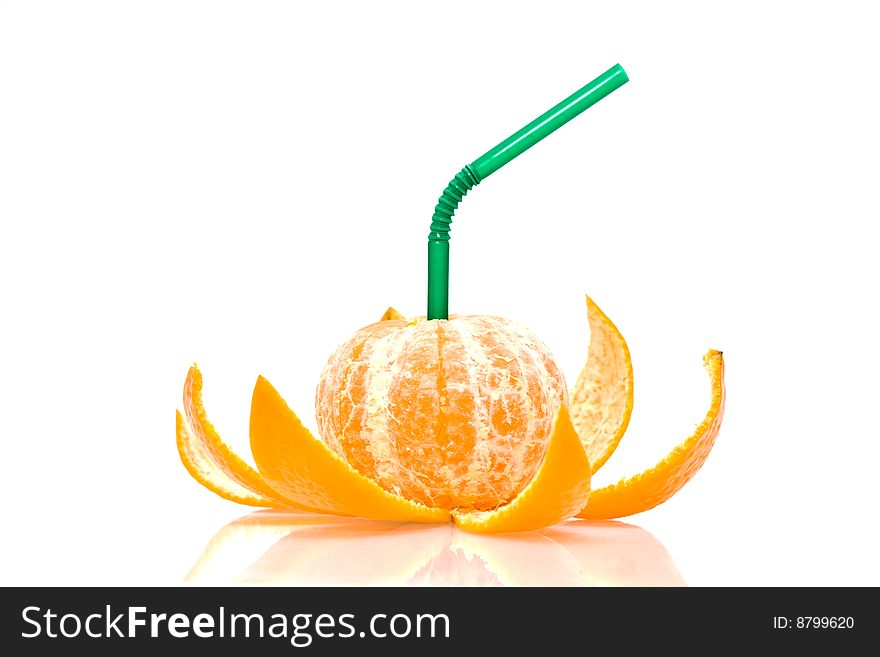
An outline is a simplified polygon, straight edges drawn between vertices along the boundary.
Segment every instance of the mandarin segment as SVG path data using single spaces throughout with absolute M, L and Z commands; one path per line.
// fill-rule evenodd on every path
M 369 412 L 369 406 L 376 404 L 375 396 L 383 394 L 382 388 L 370 392 L 364 384 L 370 366 L 369 355 L 389 359 L 396 345 L 389 345 L 390 339 L 405 322 L 398 320 L 384 320 L 364 328 L 355 338 L 350 340 L 334 353 L 324 369 L 331 375 L 321 377 L 316 391 L 316 407 L 323 401 L 331 403 L 337 412 L 331 415 L 317 414 L 319 434 L 330 448 L 350 463 L 359 462 L 359 471 L 367 477 L 376 478 L 378 469 L 387 466 L 381 453 L 373 450 L 373 445 L 367 441 L 368 430 L 383 430 L 376 424 L 381 418 Z M 367 400 L 368 393 L 373 395 Z
M 594 473 L 604 464 L 617 447 L 627 428 L 633 407 L 633 372 L 629 350 L 625 340 L 616 327 L 588 295 L 586 299 L 590 337 L 587 361 L 572 389 L 570 408 L 572 422 L 577 431 L 586 450 Z
M 588 503 L 578 516 L 589 519 L 608 519 L 628 516 L 648 510 L 666 501 L 679 491 L 703 465 L 717 437 L 723 416 L 725 400 L 724 371 L 723 357 L 721 351 L 711 350 L 704 357 L 704 364 L 710 379 L 712 396 L 708 412 L 693 434 L 675 448 L 657 465 L 634 476 L 626 478 L 615 484 L 593 491 Z
M 389 491 L 433 507 L 491 510 L 510 501 L 532 480 L 545 454 L 554 414 L 567 398 L 565 382 L 546 346 L 526 328 L 502 318 L 483 316 L 453 317 L 448 320 L 388 319 L 361 329 L 329 358 L 316 391 L 316 415 L 321 439 L 351 465 Z
M 288 499 L 338 515 L 354 515 L 377 520 L 432 522 L 447 522 L 451 518 L 447 510 L 430 508 L 387 492 L 370 479 L 360 474 L 307 430 L 282 398 L 266 379 L 259 377 L 253 393 L 250 427 L 251 448 L 260 473 L 271 485 Z

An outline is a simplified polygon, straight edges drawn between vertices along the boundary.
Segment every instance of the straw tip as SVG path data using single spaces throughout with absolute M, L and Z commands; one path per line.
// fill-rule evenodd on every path
M 624 83 L 629 81 L 629 76 L 621 65 L 618 63 L 611 69 L 620 75 L 621 75 Z

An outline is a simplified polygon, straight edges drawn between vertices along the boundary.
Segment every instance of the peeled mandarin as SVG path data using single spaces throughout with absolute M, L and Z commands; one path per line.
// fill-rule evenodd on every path
M 548 448 L 554 416 L 567 399 L 566 384 L 547 347 L 525 326 L 493 316 L 454 316 L 447 320 L 403 319 L 385 314 L 389 318 L 361 329 L 331 356 L 321 376 L 316 393 L 316 414 L 320 435 L 327 445 L 349 464 L 388 491 L 429 506 L 450 509 L 491 510 L 509 502 L 533 480 Z

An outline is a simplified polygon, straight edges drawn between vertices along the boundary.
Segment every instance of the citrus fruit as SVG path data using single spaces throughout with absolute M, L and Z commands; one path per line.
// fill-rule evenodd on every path
M 454 316 L 448 320 L 388 319 L 360 329 L 330 357 L 316 389 L 316 414 L 320 434 L 329 447 L 361 473 L 389 491 L 431 507 L 488 510 L 507 504 L 534 478 L 547 449 L 554 415 L 567 399 L 566 384 L 547 347 L 528 328 L 502 318 L 490 316 Z

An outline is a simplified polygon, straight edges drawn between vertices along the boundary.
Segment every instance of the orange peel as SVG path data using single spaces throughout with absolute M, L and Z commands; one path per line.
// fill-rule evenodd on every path
M 405 316 L 392 307 L 389 306 L 388 308 L 382 316 L 379 321 L 398 320 L 406 320 Z
M 655 466 L 636 475 L 623 479 L 615 484 L 593 491 L 589 501 L 578 517 L 589 519 L 608 519 L 628 516 L 648 510 L 668 500 L 686 484 L 703 465 L 718 435 L 724 411 L 725 396 L 723 355 L 721 351 L 711 350 L 704 357 L 704 365 L 709 375 L 712 393 L 710 406 L 704 419 L 690 436 L 675 448 Z
M 311 511 L 315 510 L 284 498 L 270 487 L 263 478 L 228 447 L 208 419 L 204 408 L 202 394 L 203 381 L 201 373 L 194 364 L 189 370 L 184 387 L 183 402 L 186 415 L 186 422 L 178 410 L 176 421 L 177 447 L 184 466 L 197 481 L 221 497 L 243 504 L 262 507 L 287 507 Z
M 591 464 L 591 470 L 594 474 L 608 459 L 616 448 L 627 429 L 633 406 L 633 372 L 630 354 L 626 341 L 613 323 L 588 295 L 586 301 L 590 338 L 587 361 L 572 390 L 570 405 L 571 420 L 584 446 Z

